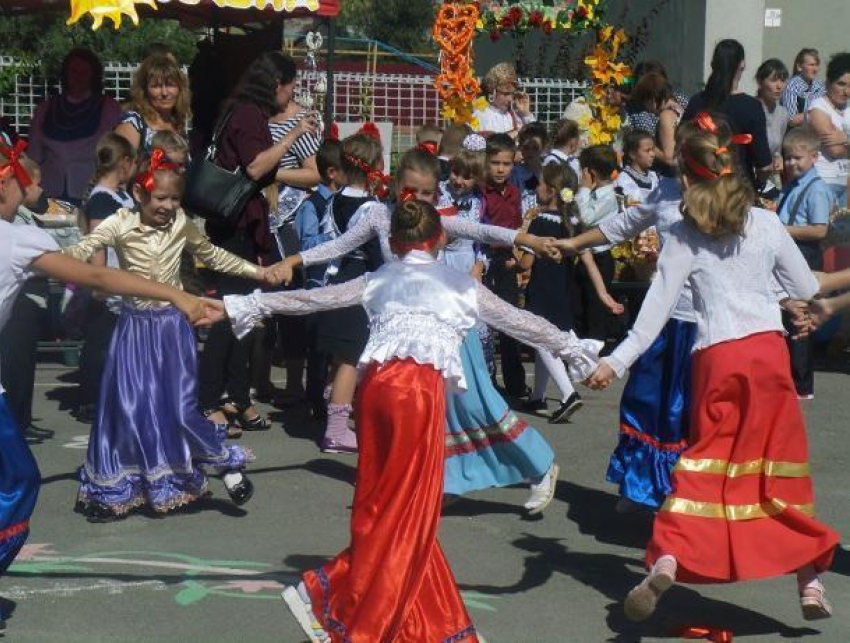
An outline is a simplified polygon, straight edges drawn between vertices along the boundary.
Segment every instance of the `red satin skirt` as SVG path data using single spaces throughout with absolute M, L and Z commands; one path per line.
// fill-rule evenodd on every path
M 475 643 L 479 642 L 437 538 L 443 492 L 445 415 L 445 396 L 443 376 L 430 366 L 419 365 L 412 360 L 397 360 L 369 367 L 359 387 L 356 406 L 358 434 L 359 460 L 352 513 L 350 546 L 322 568 L 303 575 L 316 615 L 335 643 Z
M 678 560 L 677 580 L 694 583 L 725 582 L 761 579 L 790 573 L 810 563 L 820 572 L 829 567 L 839 534 L 815 519 L 813 489 L 809 471 L 805 426 L 790 372 L 789 357 L 783 336 L 771 331 L 720 344 L 695 353 L 693 361 L 691 444 L 683 453 L 672 475 L 673 491 L 659 511 L 646 557 L 650 567 L 660 555 L 671 554 Z

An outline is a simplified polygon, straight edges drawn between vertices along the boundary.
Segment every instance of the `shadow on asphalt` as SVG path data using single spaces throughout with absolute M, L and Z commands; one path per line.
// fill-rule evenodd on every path
M 673 587 L 662 599 L 655 615 L 646 621 L 638 624 L 628 621 L 624 616 L 621 603 L 627 591 L 643 577 L 639 575 L 633 578 L 628 586 L 622 586 L 616 602 L 607 606 L 608 612 L 606 621 L 610 629 L 618 634 L 607 640 L 611 643 L 639 643 L 643 638 L 681 640 L 681 632 L 686 627 L 692 626 L 731 631 L 735 638 L 749 636 L 772 636 L 798 641 L 805 637 L 820 635 L 821 631 L 808 627 L 794 627 L 739 605 L 705 597 L 692 588 L 679 585 Z M 785 597 L 788 609 L 798 609 L 797 599 L 792 582 Z
M 353 486 L 356 478 L 356 466 L 328 458 L 312 459 L 305 463 L 275 467 L 256 468 L 250 467 L 245 471 L 252 476 L 278 472 L 295 471 L 305 471 L 342 482 L 346 483 Z
M 578 526 L 580 533 L 592 536 L 599 542 L 633 548 L 644 549 L 652 533 L 653 514 L 649 512 L 638 512 L 626 514 L 617 514 L 614 508 L 619 496 L 596 489 L 579 485 L 569 481 L 559 480 L 556 491 L 555 497 L 568 504 L 567 518 Z
M 656 639 L 680 639 L 681 630 L 688 625 L 732 630 L 735 636 L 776 635 L 782 638 L 796 640 L 821 633 L 813 628 L 796 628 L 741 606 L 719 600 L 706 598 L 692 588 L 679 585 L 672 588 L 661 601 L 656 615 L 641 624 L 630 623 L 624 616 L 621 604 L 627 592 L 644 578 L 642 558 L 603 553 L 572 552 L 560 538 L 542 538 L 528 533 L 512 543 L 516 548 L 528 552 L 524 562 L 524 573 L 515 583 L 503 586 L 480 584 L 460 584 L 461 590 L 493 595 L 520 594 L 544 585 L 556 574 L 564 574 L 613 601 L 608 607 L 607 625 L 617 635 L 607 640 L 611 643 L 638 643 L 645 637 Z M 789 609 L 797 609 L 797 601 L 792 582 L 786 598 Z

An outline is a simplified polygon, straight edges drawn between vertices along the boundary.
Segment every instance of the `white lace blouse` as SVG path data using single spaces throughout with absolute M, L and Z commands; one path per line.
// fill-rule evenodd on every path
M 601 343 L 593 340 L 580 340 L 571 332 L 564 332 L 541 318 L 508 305 L 469 276 L 440 263 L 426 252 L 411 251 L 400 261 L 389 262 L 378 270 L 348 282 L 323 288 L 225 297 L 224 302 L 236 335 L 242 337 L 263 318 L 275 314 L 302 314 L 362 304 L 370 319 L 370 336 L 359 362 L 361 368 L 373 362 L 385 363 L 394 359 L 411 358 L 421 364 L 429 364 L 441 372 L 451 389 L 466 390 L 460 347 L 467 332 L 480 320 L 526 344 L 551 352 L 566 360 L 571 379 L 584 380 L 594 371 Z
M 377 235 L 385 262 L 398 259 L 391 251 L 389 242 L 391 213 L 385 205 L 381 204 L 364 213 L 355 224 L 342 235 L 328 242 L 300 252 L 304 267 L 327 263 L 356 249 Z M 513 246 L 518 231 L 500 227 L 481 224 L 472 220 L 453 216 L 440 218 L 446 233 L 449 238 L 464 238 L 495 246 Z
M 658 262 L 658 273 L 650 288 L 635 324 L 623 342 L 605 360 L 620 377 L 651 344 L 661 330 L 675 307 L 684 283 L 689 282 L 692 288 L 697 327 L 697 335 L 694 350 L 768 331 L 783 332 L 780 309 L 776 300 L 774 278 L 792 298 L 806 300 L 814 296 L 820 287 L 790 235 L 774 213 L 758 208 L 751 208 L 743 235 L 716 239 L 708 237 L 683 220 L 672 225 Z

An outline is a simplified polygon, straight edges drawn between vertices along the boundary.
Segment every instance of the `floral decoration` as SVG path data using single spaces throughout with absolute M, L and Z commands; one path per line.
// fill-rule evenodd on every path
M 612 105 L 608 98 L 609 86 L 623 85 L 633 72 L 628 65 L 618 60 L 621 47 L 628 39 L 624 30 L 609 25 L 598 29 L 596 44 L 591 55 L 587 56 L 584 61 L 588 68 L 591 81 L 591 88 L 588 104 L 594 114 L 579 126 L 588 129 L 591 144 L 610 144 L 622 125 L 621 113 L 619 107 Z
M 479 4 L 460 1 L 447 1 L 439 8 L 433 29 L 433 39 L 441 47 L 440 62 L 440 72 L 435 81 L 437 91 L 443 102 L 442 117 L 448 121 L 457 124 L 468 124 L 474 129 L 478 129 L 477 119 L 473 116 L 474 110 L 486 108 L 486 100 L 479 97 L 481 87 L 472 64 L 472 42 L 476 32 L 476 25 L 480 15 Z
M 506 34 L 517 34 L 521 35 L 533 30 L 541 30 L 548 35 L 559 30 L 567 30 L 572 31 L 597 28 L 601 23 L 602 13 L 600 9 L 601 0 L 534 0 L 519 2 L 505 2 L 493 1 L 480 3 L 480 16 L 476 24 L 477 31 L 489 33 L 491 40 L 496 41 Z

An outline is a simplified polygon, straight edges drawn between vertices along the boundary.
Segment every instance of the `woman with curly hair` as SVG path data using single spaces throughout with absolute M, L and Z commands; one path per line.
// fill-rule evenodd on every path
M 131 100 L 128 107 L 115 131 L 129 141 L 139 153 L 149 153 L 153 137 L 160 131 L 172 131 L 185 138 L 189 119 L 191 98 L 187 77 L 179 67 L 173 57 L 160 54 L 152 54 L 145 59 L 134 74 L 131 89 Z

